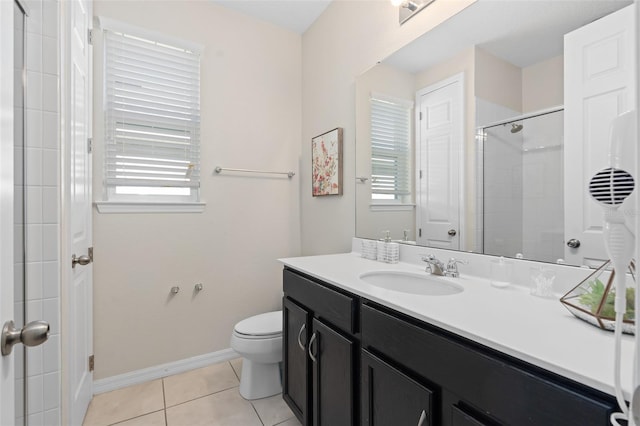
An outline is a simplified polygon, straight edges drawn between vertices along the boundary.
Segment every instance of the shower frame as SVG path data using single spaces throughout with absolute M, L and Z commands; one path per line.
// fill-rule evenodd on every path
M 487 136 L 485 129 L 502 125 L 506 125 L 533 118 L 562 111 L 565 109 L 564 105 L 558 105 L 556 106 L 531 112 L 482 125 L 476 127 L 475 138 L 476 168 L 475 166 L 476 195 L 476 199 L 480 200 L 476 206 L 477 210 L 475 216 L 476 242 L 475 247 L 477 252 L 484 253 L 484 213 L 485 209 L 484 192 L 484 145 Z

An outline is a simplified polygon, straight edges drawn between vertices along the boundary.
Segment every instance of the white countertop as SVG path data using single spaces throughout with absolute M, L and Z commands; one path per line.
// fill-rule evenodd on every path
M 425 273 L 425 266 L 408 263 L 388 264 L 361 258 L 358 253 L 339 254 L 280 259 L 285 265 L 360 296 L 479 343 L 614 396 L 614 334 L 597 328 L 575 317 L 556 299 L 544 299 L 532 296 L 525 287 L 511 286 L 502 289 L 491 286 L 488 280 L 467 275 L 462 272 L 459 278 L 438 278 L 454 282 L 465 288 L 462 293 L 444 296 L 424 296 L 387 290 L 368 284 L 358 277 L 365 272 L 388 270 Z M 625 396 L 628 401 L 632 386 L 633 349 L 634 344 L 632 336 L 623 335 L 622 350 L 622 384 Z

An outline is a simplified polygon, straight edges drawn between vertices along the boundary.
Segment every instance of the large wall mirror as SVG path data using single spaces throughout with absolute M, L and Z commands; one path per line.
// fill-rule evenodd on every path
M 575 138 L 567 142 L 565 128 L 577 113 L 565 109 L 566 84 L 581 79 L 586 62 L 566 58 L 564 35 L 631 5 L 632 1 L 615 0 L 581 1 L 534 0 L 502 1 L 480 0 L 431 31 L 374 66 L 356 79 L 356 237 L 379 240 L 388 230 L 394 241 L 425 246 L 552 262 L 596 266 L 604 256 L 602 240 L 582 235 L 602 223 L 602 214 L 571 211 L 575 198 L 583 199 L 587 189 L 584 179 L 591 171 L 579 165 L 582 157 L 605 168 L 608 143 L 606 129 L 600 139 Z M 571 216 L 582 215 L 583 230 L 573 232 Z M 612 117 L 630 107 L 615 100 Z M 595 145 L 586 156 L 580 151 L 586 143 Z M 590 106 L 592 112 L 577 111 L 585 117 L 597 110 Z M 612 45 L 600 50 L 610 52 Z

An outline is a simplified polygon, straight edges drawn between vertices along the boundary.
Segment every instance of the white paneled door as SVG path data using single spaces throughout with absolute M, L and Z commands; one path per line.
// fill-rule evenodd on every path
M 81 425 L 93 393 L 92 384 L 93 379 L 89 361 L 93 349 L 92 272 L 92 182 L 91 152 L 88 140 L 91 135 L 91 73 L 92 49 L 88 39 L 92 13 L 90 0 L 70 0 L 63 3 L 63 15 L 68 19 L 63 21 L 63 49 L 67 49 L 63 59 L 63 133 L 62 141 L 65 154 L 64 204 L 69 207 L 64 213 L 66 241 L 64 245 L 67 262 L 62 262 L 65 274 L 67 309 L 66 335 L 65 342 L 69 368 L 65 376 L 68 381 L 68 402 L 69 424 Z M 80 262 L 71 262 L 74 256 Z
M 1 59 L 0 64 L 0 324 L 14 318 L 14 308 L 13 267 L 14 259 L 13 230 L 14 204 L 13 195 L 14 188 L 13 165 L 14 158 L 13 151 L 13 81 L 13 31 L 14 3 L 10 1 L 0 1 L 0 55 Z M 7 356 L 0 357 L 0 425 L 10 425 L 15 423 L 15 411 L 14 370 L 15 362 L 13 353 Z
M 607 257 L 603 243 L 603 208 L 592 200 L 587 190 L 590 179 L 599 171 L 609 166 L 610 125 L 614 118 L 626 111 L 634 108 L 637 72 L 634 57 L 636 41 L 633 4 L 570 33 L 565 36 L 565 76 L 573 76 L 565 81 L 565 154 L 564 159 L 565 177 L 565 259 L 569 264 L 599 266 Z M 631 138 L 624 148 L 620 167 L 632 173 L 638 181 L 634 159 L 637 138 Z M 623 203 L 623 209 L 634 209 L 637 191 Z M 636 218 L 628 214 L 627 220 L 630 225 Z
M 462 233 L 460 216 L 462 204 L 460 200 L 461 169 L 460 165 L 462 157 L 464 128 L 463 121 L 463 73 L 453 77 L 430 86 L 419 91 L 416 96 L 417 114 L 416 121 L 417 125 L 416 138 L 419 142 L 416 158 L 418 183 L 416 200 L 417 240 L 418 244 L 433 247 L 459 250 Z

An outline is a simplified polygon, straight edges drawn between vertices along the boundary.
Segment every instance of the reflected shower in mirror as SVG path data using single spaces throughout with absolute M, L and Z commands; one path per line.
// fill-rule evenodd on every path
M 563 139 L 564 113 L 560 108 L 532 116 L 519 117 L 514 121 L 495 124 L 479 129 L 478 138 L 483 160 L 482 174 L 483 203 L 482 214 L 479 220 L 483 220 L 482 251 L 486 254 L 514 257 L 519 253 L 526 258 L 549 262 L 554 262 L 564 257 L 564 232 Z

